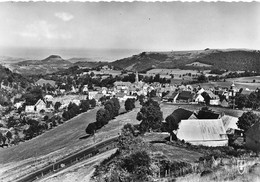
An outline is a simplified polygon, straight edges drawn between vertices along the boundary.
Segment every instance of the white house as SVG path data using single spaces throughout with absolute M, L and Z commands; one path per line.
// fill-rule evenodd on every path
M 88 95 L 89 100 L 94 99 L 92 98 L 96 98 L 95 97 L 98 93 L 98 91 L 90 91 L 89 90 Z
M 41 99 L 39 99 L 35 105 L 34 104 L 35 110 L 36 112 L 40 112 L 41 110 L 45 110 L 46 111 L 47 110 L 46 103 Z
M 199 103 L 204 102 L 204 97 L 200 94 L 196 94 L 194 98 L 194 101 Z
M 30 113 L 35 112 L 35 106 L 33 105 L 29 105 L 25 106 L 25 111 L 26 113 Z

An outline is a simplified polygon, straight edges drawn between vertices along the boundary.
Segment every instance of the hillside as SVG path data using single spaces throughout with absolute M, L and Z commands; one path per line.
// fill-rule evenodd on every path
M 243 70 L 256 71 L 260 72 L 260 51 L 248 50 L 238 50 L 234 49 L 220 50 L 215 49 L 213 50 L 205 49 L 207 50 L 189 51 L 183 51 L 161 52 L 146 52 L 126 58 L 112 62 L 111 65 L 117 66 L 123 69 L 134 71 L 142 71 L 147 70 L 153 68 L 169 68 L 192 69 L 226 69 L 234 71 Z
M 15 85 L 19 84 L 23 87 L 25 88 L 28 84 L 30 84 L 28 80 L 28 79 L 17 73 L 12 72 L 11 70 L 1 65 L 0 66 L 0 82 L 4 82 L 2 83 L 7 86 L 7 85 L 11 86 L 9 85 Z

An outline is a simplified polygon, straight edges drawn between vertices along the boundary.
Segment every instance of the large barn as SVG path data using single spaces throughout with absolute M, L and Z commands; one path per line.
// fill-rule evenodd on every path
M 228 139 L 225 128 L 224 128 L 222 119 L 189 119 L 187 120 L 181 120 L 180 125 L 179 123 L 179 128 L 176 134 L 177 138 L 186 142 L 188 142 L 194 145 L 215 146 L 227 146 L 228 144 Z

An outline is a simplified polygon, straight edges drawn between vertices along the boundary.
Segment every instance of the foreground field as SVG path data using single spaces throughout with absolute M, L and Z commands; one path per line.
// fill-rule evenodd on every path
M 95 165 L 97 165 L 103 160 L 107 158 L 117 151 L 117 149 L 112 149 L 114 150 L 110 150 L 104 153 L 93 157 L 87 160 L 82 161 L 64 170 L 50 176 L 43 179 L 37 180 L 40 182 L 61 182 L 59 181 L 68 182 L 74 182 L 78 181 L 83 182 L 87 182 L 91 180 L 91 176 L 95 169 Z
M 91 122 L 94 122 L 98 108 L 94 109 L 82 114 L 59 126 L 33 139 L 12 147 L 3 149 L 0 150 L 0 181 L 12 181 L 20 176 L 22 176 L 54 162 L 70 154 L 92 145 L 96 142 L 102 141 L 111 137 L 117 136 L 120 132 L 123 125 L 127 123 L 137 124 L 140 122 L 136 120 L 137 111 L 138 113 L 140 105 L 132 111 L 121 115 L 110 121 L 109 124 L 105 126 L 96 133 L 95 138 L 95 142 L 93 137 L 88 137 L 84 139 L 79 138 L 86 136 L 85 131 L 86 126 Z M 192 110 L 198 110 L 202 107 L 198 105 L 177 105 L 161 104 L 161 109 L 163 112 L 163 117 L 165 118 L 175 110 L 180 107 L 186 108 Z M 238 117 L 242 115 L 243 111 L 212 107 L 213 110 L 224 113 L 229 115 Z M 185 151 L 178 153 L 178 156 L 176 152 L 176 158 L 181 158 L 185 154 L 190 155 Z M 170 156 L 171 151 L 176 151 L 180 149 L 172 147 L 167 150 Z M 161 144 L 155 144 L 154 147 L 158 149 L 162 148 Z M 200 154 L 194 154 L 196 159 Z M 195 160 L 193 159 L 187 159 L 188 160 Z

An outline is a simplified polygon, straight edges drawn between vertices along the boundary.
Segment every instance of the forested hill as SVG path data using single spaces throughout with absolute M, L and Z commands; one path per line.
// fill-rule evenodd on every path
M 111 65 L 117 66 L 123 69 L 134 71 L 142 71 L 147 70 L 153 68 L 169 68 L 192 69 L 226 69 L 234 71 L 240 71 L 244 70 L 260 72 L 260 51 L 254 50 L 238 50 L 232 49 L 222 50 L 218 50 L 204 49 L 206 50 L 192 51 L 183 51 L 161 52 L 144 52 L 137 55 L 112 62 Z
M 20 84 L 21 87 L 26 88 L 29 84 L 30 86 L 30 81 L 29 83 L 28 79 L 17 73 L 12 72 L 12 71 L 5 67 L 1 65 L 0 66 L 0 82 L 2 82 L 3 80 L 4 85 L 16 85 Z

